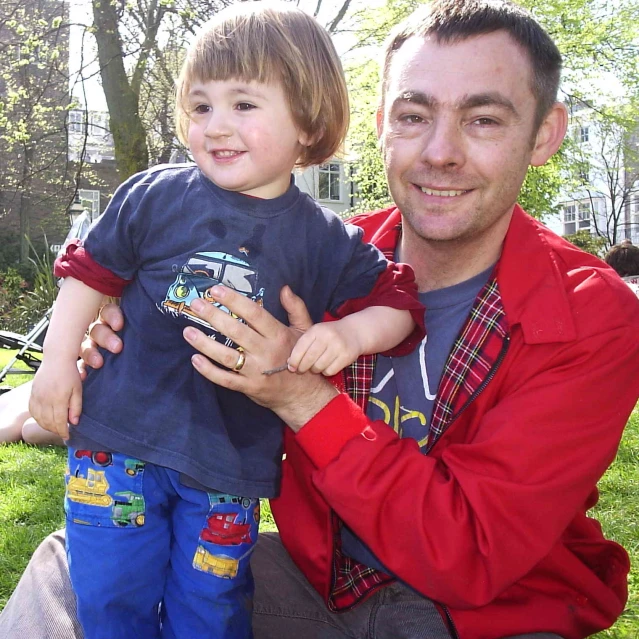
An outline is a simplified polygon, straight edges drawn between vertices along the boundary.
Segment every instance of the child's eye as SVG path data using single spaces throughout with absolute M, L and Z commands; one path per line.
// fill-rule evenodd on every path
M 247 102 L 240 102 L 242 103 L 238 103 L 236 108 L 240 111 L 247 111 L 251 110 L 255 108 L 255 105 L 252 104 Z
M 193 107 L 193 112 L 197 114 L 204 114 L 209 112 L 210 108 L 210 106 L 205 104 L 200 104 Z

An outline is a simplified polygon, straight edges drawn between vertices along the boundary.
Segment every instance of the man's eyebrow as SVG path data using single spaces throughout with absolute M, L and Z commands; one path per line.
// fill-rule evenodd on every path
M 438 103 L 433 96 L 419 91 L 404 91 L 393 101 L 393 106 L 403 103 L 410 103 L 430 108 L 434 106 Z
M 513 103 L 506 97 L 502 94 L 497 92 L 486 92 L 488 93 L 483 93 L 468 95 L 461 99 L 457 104 L 457 108 L 460 110 L 466 110 L 478 107 L 487 106 L 498 106 L 506 109 L 514 115 L 519 116 L 519 114 Z
M 514 105 L 509 99 L 499 92 L 487 92 L 485 93 L 473 94 L 465 96 L 455 104 L 455 108 L 462 111 L 484 106 L 498 106 L 506 109 L 514 115 L 519 116 L 518 112 Z M 428 108 L 436 108 L 440 103 L 430 94 L 418 91 L 405 91 L 398 96 L 393 102 L 393 107 L 402 103 L 409 103 Z

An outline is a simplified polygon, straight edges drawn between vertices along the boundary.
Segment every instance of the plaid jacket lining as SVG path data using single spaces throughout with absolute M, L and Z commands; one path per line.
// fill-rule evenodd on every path
M 480 292 L 474 304 L 469 317 L 449 356 L 440 384 L 429 431 L 429 438 L 424 450 L 426 455 L 445 430 L 489 380 L 499 364 L 500 355 L 508 342 L 508 327 L 496 279 L 492 278 Z M 340 522 L 333 514 L 334 539 L 333 583 L 328 603 L 329 608 L 334 611 L 348 609 L 381 586 L 395 579 L 380 571 L 365 566 L 341 553 Z M 345 389 L 356 403 L 365 411 L 372 382 L 375 360 L 375 355 L 361 357 L 343 372 Z M 393 250 L 385 252 L 387 258 L 392 259 Z

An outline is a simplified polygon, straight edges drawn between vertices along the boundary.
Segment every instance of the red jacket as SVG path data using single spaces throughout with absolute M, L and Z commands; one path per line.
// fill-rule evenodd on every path
M 585 514 L 597 501 L 596 484 L 614 458 L 625 425 L 639 395 L 639 301 L 609 267 L 560 238 L 516 207 L 496 270 L 496 301 L 490 304 L 506 333 L 495 333 L 458 384 L 446 384 L 447 369 L 440 385 L 432 425 L 440 432 L 423 452 L 412 439 L 400 439 L 386 423 L 369 421 L 358 406 L 342 392 L 297 434 L 286 433 L 281 497 L 271 503 L 282 540 L 294 560 L 332 609 L 340 608 L 340 554 L 335 522 L 345 521 L 397 577 L 439 604 L 453 635 L 465 639 L 489 639 L 529 632 L 554 632 L 567 639 L 580 639 L 615 623 L 627 600 L 628 555 L 620 545 L 604 539 L 599 524 Z M 367 238 L 383 250 L 392 251 L 398 239 L 400 213 L 394 208 L 359 219 Z M 380 573 L 350 593 L 353 606 L 389 579 Z

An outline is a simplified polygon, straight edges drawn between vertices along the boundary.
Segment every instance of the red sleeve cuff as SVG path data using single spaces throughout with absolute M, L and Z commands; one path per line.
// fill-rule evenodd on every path
M 322 468 L 329 464 L 340 452 L 346 443 L 353 438 L 364 433 L 369 427 L 369 420 L 362 411 L 347 395 L 342 393 L 332 400 L 304 426 L 298 432 L 295 439 L 317 468 Z
M 54 276 L 59 277 L 72 277 L 82 282 L 91 288 L 111 297 L 121 297 L 123 289 L 130 281 L 117 276 L 109 270 L 95 262 L 82 245 L 80 240 L 72 240 L 68 245 L 63 255 L 56 259 L 54 266 Z
M 343 317 L 373 306 L 385 306 L 396 309 L 410 311 L 415 327 L 412 333 L 402 342 L 392 349 L 383 353 L 382 355 L 396 357 L 406 355 L 413 351 L 419 344 L 426 334 L 424 319 L 425 307 L 419 302 L 417 287 L 412 269 L 408 264 L 389 262 L 384 272 L 380 274 L 371 292 L 365 297 L 348 300 L 337 309 L 337 317 Z

